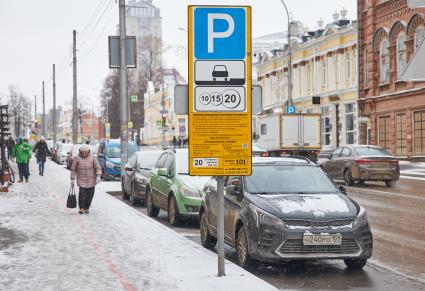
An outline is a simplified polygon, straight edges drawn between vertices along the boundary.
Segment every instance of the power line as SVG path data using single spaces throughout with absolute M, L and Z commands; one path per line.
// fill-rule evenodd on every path
M 111 1 L 107 3 L 107 4 L 104 8 L 94 25 L 91 29 L 90 31 L 94 31 L 100 22 L 103 18 L 105 14 L 112 6 L 113 2 Z M 81 49 L 87 42 L 87 41 L 91 38 L 87 37 L 85 39 L 80 42 L 78 49 Z

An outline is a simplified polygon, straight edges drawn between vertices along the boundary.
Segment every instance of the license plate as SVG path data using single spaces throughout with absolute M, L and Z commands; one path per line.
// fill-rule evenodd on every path
M 308 234 L 304 234 L 303 239 L 303 245 L 341 245 L 342 243 L 342 238 L 341 234 L 324 234 L 318 235 Z

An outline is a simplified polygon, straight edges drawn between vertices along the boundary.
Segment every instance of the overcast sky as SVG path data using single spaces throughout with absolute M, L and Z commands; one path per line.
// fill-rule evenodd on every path
M 72 69 L 71 62 L 72 30 L 77 29 L 78 96 L 96 108 L 98 104 L 98 98 L 102 82 L 108 72 L 107 36 L 115 34 L 118 17 L 118 5 L 115 0 L 28 0 L 12 1 L 0 0 L 0 102 L 5 104 L 9 84 L 16 84 L 26 96 L 34 98 L 34 94 L 41 96 L 42 81 L 45 81 L 46 108 L 52 107 L 52 64 L 56 63 L 57 77 L 57 104 L 62 105 L 72 100 Z M 253 21 L 253 36 L 255 37 L 283 30 L 286 23 L 286 17 L 280 0 L 229 0 L 225 1 L 199 0 L 154 0 L 153 3 L 161 9 L 164 42 L 172 48 L 167 52 L 166 63 L 168 67 L 176 67 L 186 73 L 186 59 L 179 46 L 186 46 L 187 38 L 186 33 L 178 28 L 187 29 L 187 4 L 216 5 L 252 5 Z M 332 21 L 332 13 L 336 10 L 340 11 L 344 6 L 348 11 L 348 19 L 356 18 L 356 0 L 285 0 L 293 18 L 302 22 L 311 29 L 317 28 L 317 21 L 321 18 L 327 23 Z M 38 100 L 38 108 L 41 109 L 41 97 Z

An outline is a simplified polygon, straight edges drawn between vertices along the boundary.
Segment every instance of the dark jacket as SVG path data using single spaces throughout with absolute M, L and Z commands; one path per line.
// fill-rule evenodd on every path
M 15 144 L 15 141 L 14 140 L 10 138 L 11 139 L 7 139 L 6 141 L 6 145 L 9 151 L 11 151 L 13 148 Z
M 36 145 L 33 150 L 33 152 L 36 152 L 36 155 L 37 161 L 41 161 L 46 162 L 46 158 L 48 154 L 48 147 L 46 142 L 44 141 L 39 141 Z

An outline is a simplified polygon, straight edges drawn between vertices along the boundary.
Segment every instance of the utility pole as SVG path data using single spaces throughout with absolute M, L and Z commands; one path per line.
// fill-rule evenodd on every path
M 128 123 L 127 82 L 127 74 L 125 42 L 126 32 L 125 21 L 125 0 L 119 0 L 119 22 L 120 44 L 120 101 L 121 123 L 121 176 L 123 176 L 125 172 L 125 166 L 127 162 L 128 136 Z
M 53 145 L 57 144 L 56 143 L 56 106 L 56 90 L 55 73 L 55 64 L 53 64 Z
M 287 103 L 288 107 L 293 105 L 292 94 L 292 60 L 291 39 L 291 25 L 290 14 L 288 9 L 284 1 L 285 0 L 281 0 L 282 3 L 285 9 L 285 11 L 287 15 L 287 38 L 288 46 L 287 44 L 288 56 L 288 98 Z
M 42 114 L 42 135 L 45 136 L 46 136 L 45 127 L 45 91 L 44 80 L 42 83 L 42 102 L 43 106 L 42 111 L 43 109 Z
M 36 122 L 37 118 L 38 118 L 37 115 L 37 96 L 35 93 L 34 98 L 34 129 L 35 137 L 37 137 L 37 126 L 38 122 Z
M 77 68 L 76 47 L 76 30 L 73 30 L 73 108 L 72 129 L 72 136 L 73 144 L 77 144 L 78 136 L 78 119 L 77 98 Z

